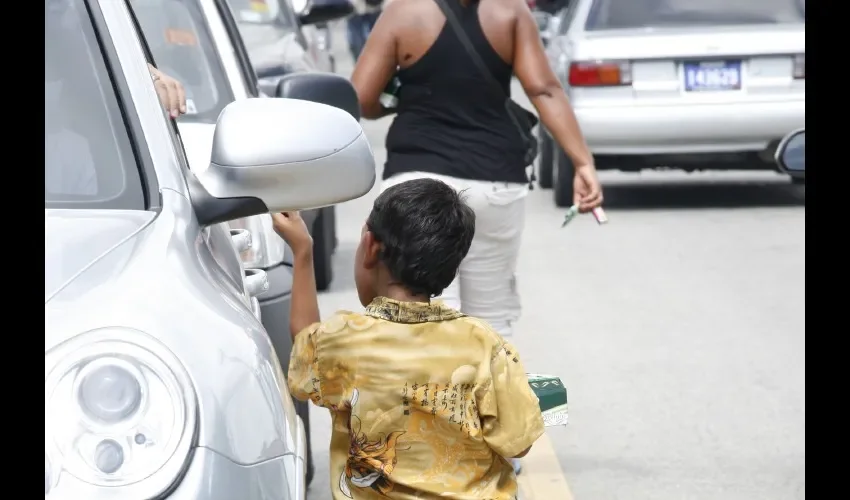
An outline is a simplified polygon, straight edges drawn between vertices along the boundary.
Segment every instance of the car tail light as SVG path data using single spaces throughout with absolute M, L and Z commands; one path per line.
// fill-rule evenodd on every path
M 606 86 L 612 86 L 629 85 L 632 83 L 631 66 L 628 61 L 594 61 L 590 62 L 574 62 L 570 65 L 568 79 L 569 85 L 573 87 Z
M 805 54 L 798 54 L 794 56 L 793 73 L 793 77 L 796 79 L 805 79 Z

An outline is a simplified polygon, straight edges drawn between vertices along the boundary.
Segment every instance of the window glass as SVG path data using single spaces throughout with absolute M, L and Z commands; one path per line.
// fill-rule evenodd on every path
M 235 99 L 232 92 L 201 8 L 197 0 L 131 0 L 132 6 L 158 69 L 182 83 L 186 92 L 187 113 L 180 117 L 179 121 L 214 123 L 225 106 Z
M 717 0 L 713 1 L 697 0 L 596 0 L 586 24 L 586 30 L 626 29 L 639 28 L 704 26 L 797 23 L 805 22 L 805 0 Z
M 124 121 L 118 99 L 86 8 L 82 0 L 47 0 L 45 11 L 45 208 L 145 209 L 144 192 L 128 129 Z

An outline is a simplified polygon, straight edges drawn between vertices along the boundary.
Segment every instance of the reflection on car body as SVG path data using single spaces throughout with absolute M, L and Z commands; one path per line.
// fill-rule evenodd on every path
M 679 0 L 576 0 L 559 14 L 558 29 L 546 47 L 549 60 L 565 87 L 599 169 L 639 170 L 643 168 L 672 167 L 690 171 L 704 169 L 776 169 L 771 155 L 778 141 L 788 132 L 803 125 L 805 117 L 805 7 L 796 0 L 762 0 L 754 2 Z M 541 127 L 540 180 L 545 187 L 554 186 L 557 204 L 572 204 L 570 159 L 555 147 L 550 135 Z

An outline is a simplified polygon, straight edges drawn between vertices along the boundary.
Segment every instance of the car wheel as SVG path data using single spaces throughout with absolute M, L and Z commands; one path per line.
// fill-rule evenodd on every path
M 574 168 L 571 160 L 561 148 L 557 148 L 556 158 L 553 167 L 553 174 L 552 176 L 554 200 L 557 207 L 570 207 L 573 203 L 573 190 Z
M 313 234 L 314 242 L 313 252 L 315 277 L 317 289 L 323 291 L 328 289 L 333 279 L 332 260 L 333 249 L 335 240 L 335 218 L 333 213 L 329 213 L 334 207 L 322 208 L 314 222 L 312 234 Z
M 306 484 L 309 486 L 315 474 L 315 469 L 312 455 L 310 427 L 309 408 L 309 402 L 305 401 L 298 401 L 293 398 L 294 405 L 296 410 L 296 414 L 300 417 L 304 425 L 306 440 Z
M 554 142 L 547 130 L 541 125 L 538 129 L 538 146 L 539 150 L 537 178 L 539 186 L 544 189 L 552 188 L 553 184 L 553 164 Z

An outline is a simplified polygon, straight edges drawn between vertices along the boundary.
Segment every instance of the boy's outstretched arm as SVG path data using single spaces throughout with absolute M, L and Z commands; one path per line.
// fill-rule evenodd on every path
M 290 328 L 293 338 L 309 326 L 320 321 L 315 278 L 313 266 L 313 240 L 303 220 L 298 212 L 285 212 L 272 214 L 275 231 L 284 239 L 293 251 L 294 259 L 292 298 L 290 317 Z
M 294 256 L 292 295 L 290 318 L 290 327 L 293 338 L 311 325 L 320 321 L 320 316 L 317 298 L 317 290 L 314 271 L 312 244 L 309 250 L 300 255 L 297 252 Z

